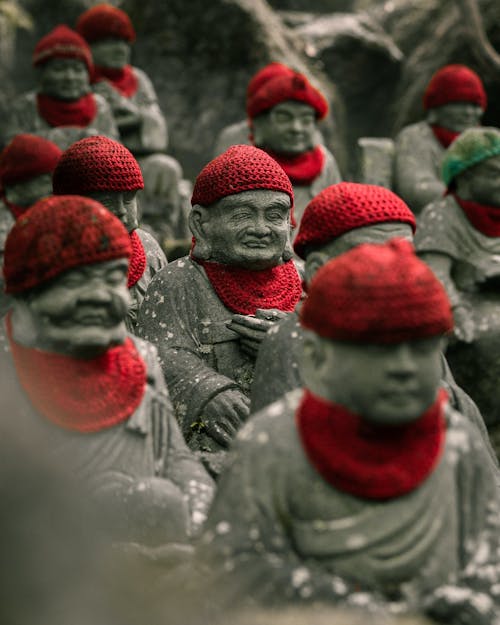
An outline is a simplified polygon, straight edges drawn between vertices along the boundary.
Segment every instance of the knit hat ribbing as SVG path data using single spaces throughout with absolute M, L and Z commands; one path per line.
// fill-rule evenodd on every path
M 5 246 L 4 263 L 5 292 L 10 293 L 21 293 L 45 283 L 67 270 L 83 265 L 130 257 L 131 253 L 130 237 L 121 221 L 99 203 L 89 198 L 69 196 L 51 197 L 38 201 L 17 220 L 7 238 Z
M 16 135 L 0 154 L 0 186 L 7 186 L 23 182 L 40 175 L 51 174 L 54 170 L 61 156 L 62 152 L 59 147 L 47 139 L 34 135 L 25 133 Z
M 68 58 L 82 60 L 85 64 L 90 74 L 93 66 L 91 51 L 85 40 L 75 31 L 63 24 L 57 26 L 46 35 L 39 40 L 34 50 L 33 57 L 33 66 L 41 66 L 51 59 L 56 58 Z
M 136 34 L 130 18 L 123 10 L 106 3 L 102 3 L 92 7 L 79 16 L 76 27 L 77 32 L 89 43 L 93 43 L 100 40 L 108 38 L 116 38 L 125 40 L 130 43 L 134 42 L 136 38 Z
M 264 67 L 254 74 L 250 81 L 249 81 L 246 94 L 248 98 L 252 97 L 262 86 L 270 80 L 278 76 L 285 75 L 289 75 L 294 73 L 294 70 L 283 64 L 278 62 L 272 62 Z
M 302 325 L 323 337 L 340 341 L 378 343 L 389 344 L 432 337 L 448 333 L 453 327 L 453 318 L 448 298 L 443 287 L 430 268 L 415 256 L 412 246 L 406 241 L 395 239 L 383 245 L 363 244 L 329 262 L 318 270 L 310 285 L 307 298 L 300 312 Z
M 423 105 L 425 110 L 439 107 L 454 102 L 470 102 L 476 104 L 485 110 L 487 106 L 487 97 L 481 79 L 476 73 L 466 66 L 457 64 L 445 66 L 438 70 L 432 77 L 426 88 L 423 98 Z
M 298 256 L 303 258 L 308 245 L 322 245 L 341 235 L 354 229 L 379 223 L 390 222 L 401 222 L 409 224 L 415 233 L 416 225 L 414 215 L 402 199 L 388 189 L 379 186 L 348 182 L 341 182 L 324 189 L 309 202 L 302 217 L 299 230 L 294 243 L 294 249 Z
M 214 159 L 205 166 L 196 179 L 191 200 L 192 205 L 199 204 L 205 206 L 209 206 L 224 197 L 250 190 L 266 189 L 285 193 L 289 195 L 293 207 L 294 198 L 291 182 L 279 164 L 264 151 L 256 147 L 245 145 L 237 145 L 229 147 L 225 152 Z
M 318 119 L 322 119 L 328 114 L 328 104 L 326 100 L 319 90 L 312 86 L 305 75 L 291 70 L 287 71 L 280 71 L 273 77 L 263 82 L 253 92 L 247 95 L 247 101 L 246 105 L 248 117 L 251 119 L 264 112 L 283 102 L 291 100 L 301 102 L 310 106 L 315 110 Z
M 479 127 L 468 129 L 462 133 L 449 147 L 445 152 L 442 163 L 442 176 L 445 183 L 448 187 L 455 177 L 471 167 L 487 159 L 500 155 L 500 132 L 497 128 L 491 127 Z
M 71 194 L 85 194 L 98 191 L 131 191 L 145 188 L 141 170 L 135 158 L 127 148 L 117 141 L 99 135 L 82 139 L 72 144 L 62 155 L 53 175 L 53 192 L 58 195 Z

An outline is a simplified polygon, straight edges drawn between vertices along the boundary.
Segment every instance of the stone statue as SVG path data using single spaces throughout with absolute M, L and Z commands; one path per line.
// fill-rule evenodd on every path
M 280 166 L 264 152 L 252 146 L 232 146 L 206 166 L 197 177 L 193 194 L 190 222 L 194 243 L 190 256 L 170 264 L 152 280 L 141 309 L 139 323 L 140 335 L 157 345 L 163 369 L 183 433 L 192 449 L 200 451 L 215 472 L 219 471 L 216 463 L 223 454 L 211 455 L 226 448 L 249 411 L 249 393 L 252 380 L 255 356 L 261 341 L 272 321 L 265 319 L 274 316 L 274 310 L 292 312 L 301 295 L 301 282 L 293 261 L 289 235 L 293 191 L 289 180 Z
M 441 175 L 441 162 L 445 150 L 460 133 L 468 128 L 478 126 L 487 105 L 487 97 L 481 80 L 477 74 L 464 65 L 448 65 L 435 72 L 426 89 L 423 99 L 423 105 L 427 115 L 425 120 L 408 126 L 402 130 L 396 138 L 394 162 L 394 189 L 407 203 L 417 216 L 428 203 L 440 199 L 445 190 Z
M 328 103 L 320 92 L 314 88 L 305 76 L 280 63 L 272 63 L 254 76 L 248 87 L 246 105 L 251 137 L 253 144 L 269 153 L 283 168 L 293 184 L 295 200 L 294 211 L 294 218 L 298 225 L 306 204 L 322 189 L 341 180 L 341 176 L 335 158 L 321 142 L 318 129 L 318 122 L 326 116 L 328 111 Z
M 59 25 L 39 41 L 34 50 L 33 63 L 38 70 L 39 82 L 37 90 L 22 95 L 13 102 L 11 111 L 6 123 L 4 134 L 7 140 L 21 133 L 33 133 L 50 140 L 64 150 L 75 141 L 88 136 L 100 134 L 116 138 L 118 134 L 111 110 L 105 99 L 91 91 L 89 81 L 92 70 L 91 52 L 85 41 L 75 32 L 65 25 Z
M 455 321 L 455 335 L 459 341 L 449 345 L 448 355 L 450 364 L 459 384 L 473 396 L 491 429 L 494 444 L 500 454 L 500 421 L 498 417 L 497 380 L 500 372 L 497 361 L 500 350 L 500 298 L 498 291 L 500 276 L 500 131 L 495 128 L 484 127 L 466 130 L 447 150 L 443 160 L 443 178 L 449 192 L 444 199 L 429 204 L 423 212 L 416 240 L 417 249 L 423 260 L 427 262 L 444 284 L 452 305 Z
M 231 461 L 222 474 L 198 550 L 207 565 L 221 604 L 229 597 L 233 604 L 313 602 L 342 603 L 353 592 L 385 598 L 391 611 L 421 612 L 451 625 L 492 625 L 498 604 L 500 517 L 498 474 L 475 428 L 448 404 L 445 390 L 440 388 L 443 340 L 454 326 L 447 293 L 427 265 L 415 257 L 410 243 L 395 239 L 383 245 L 363 244 L 324 265 L 311 283 L 300 316 L 305 333 L 301 366 L 306 389 L 293 391 L 255 416 L 242 428 L 232 448 Z
M 19 383 L 25 394 L 32 427 L 45 429 L 48 448 L 73 472 L 88 481 L 93 495 L 110 514 L 111 529 L 115 539 L 154 545 L 170 542 L 184 542 L 201 526 L 211 498 L 212 481 L 185 445 L 174 417 L 154 346 L 127 333 L 124 322 L 130 297 L 127 285 L 128 261 L 133 250 L 127 231 L 116 217 L 94 200 L 72 195 L 47 198 L 38 202 L 17 221 L 7 239 L 4 264 L 6 291 L 13 296 L 12 308 L 6 318 L 7 339 L 3 338 L 3 347 L 7 346 Z
M 64 152 L 53 176 L 54 194 L 77 194 L 91 197 L 101 203 L 118 217 L 126 227 L 131 240 L 133 253 L 130 261 L 128 281 L 131 297 L 131 303 L 127 317 L 127 329 L 135 333 L 138 313 L 148 286 L 154 275 L 167 265 L 167 261 L 159 244 L 153 236 L 138 226 L 137 192 L 145 187 L 141 170 L 136 160 L 127 148 L 117 141 L 101 136 L 81 139 Z
M 151 81 L 145 72 L 137 67 L 130 65 L 131 47 L 136 37 L 133 25 L 129 17 L 124 11 L 109 4 L 103 3 L 90 8 L 79 17 L 76 28 L 79 33 L 90 45 L 94 63 L 94 71 L 92 83 L 94 91 L 105 97 L 112 109 L 120 134 L 121 141 L 136 157 L 143 172 L 145 184 L 144 199 L 141 205 L 143 220 L 151 226 L 162 244 L 171 246 L 174 240 L 187 239 L 190 235 L 187 220 L 190 189 L 186 190 L 181 167 L 177 160 L 165 153 L 168 142 L 167 123 L 159 105 L 157 95 Z

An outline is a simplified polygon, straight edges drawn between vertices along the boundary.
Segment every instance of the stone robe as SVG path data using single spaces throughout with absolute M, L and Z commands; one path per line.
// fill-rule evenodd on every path
M 397 136 L 395 142 L 393 182 L 395 192 L 402 197 L 416 215 L 420 214 L 424 207 L 430 202 L 439 198 L 434 191 L 429 189 L 429 185 L 440 184 L 443 194 L 446 189 L 441 177 L 441 163 L 445 150 L 435 136 L 429 124 L 425 120 L 405 127 Z
M 329 602 L 342 601 L 353 589 L 378 593 L 391 601 L 419 608 L 428 595 L 441 585 L 453 582 L 489 594 L 498 602 L 500 519 L 499 491 L 494 469 L 476 432 L 462 415 L 448 409 L 445 449 L 434 470 L 417 488 L 401 497 L 380 501 L 359 498 L 338 490 L 325 481 L 308 460 L 297 432 L 294 417 L 302 392 L 297 389 L 249 420 L 239 433 L 231 452 L 231 461 L 219 479 L 217 491 L 198 550 L 208 567 L 221 604 L 251 601 L 274 603 L 320 599 Z
M 2 271 L 5 246 L 6 239 L 14 223 L 14 218 L 9 210 L 2 200 L 0 198 L 0 319 L 4 316 L 10 305 L 10 296 L 4 293 L 4 289 L 3 270 Z
M 94 93 L 97 106 L 96 116 L 86 128 L 71 126 L 51 127 L 46 120 L 39 115 L 37 107 L 36 92 L 32 91 L 21 95 L 12 101 L 12 108 L 5 127 L 4 137 L 6 144 L 16 135 L 22 133 L 31 133 L 47 139 L 53 142 L 63 151 L 76 141 L 88 136 L 99 135 L 104 135 L 113 139 L 118 139 L 118 131 L 110 108 L 105 99 Z

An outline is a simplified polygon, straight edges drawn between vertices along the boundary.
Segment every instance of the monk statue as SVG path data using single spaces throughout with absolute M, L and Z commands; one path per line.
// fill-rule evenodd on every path
M 454 325 L 447 294 L 429 267 L 415 256 L 410 243 L 397 239 L 384 244 L 362 244 L 321 267 L 311 282 L 300 315 L 305 334 L 301 365 L 305 388 L 292 392 L 252 417 L 240 431 L 232 447 L 231 460 L 219 478 L 218 487 L 199 546 L 200 557 L 204 558 L 214 587 L 211 599 L 236 605 L 322 602 L 344 604 L 353 593 L 385 600 L 389 611 L 422 613 L 449 625 L 492 625 L 498 607 L 500 572 L 500 500 L 497 472 L 476 429 L 448 404 L 446 392 L 440 387 L 443 341 Z
M 36 135 L 28 134 L 21 134 L 15 136 L 0 154 L 0 262 L 2 266 L 6 238 L 16 219 L 38 200 L 52 194 L 52 173 L 61 155 L 61 151 L 54 143 Z M 9 306 L 11 300 L 3 291 L 3 279 L 0 268 L 0 317 L 3 317 Z
M 43 137 L 55 143 L 60 149 L 64 150 L 75 141 L 88 136 L 100 134 L 118 138 L 118 133 L 111 110 L 105 99 L 91 91 L 89 82 L 92 71 L 92 61 L 90 49 L 82 37 L 65 25 L 59 25 L 37 43 L 33 56 L 33 64 L 37 68 L 39 81 L 37 89 L 22 95 L 14 101 L 5 126 L 5 137 L 8 141 L 18 133 L 32 133 Z
M 167 260 L 159 244 L 153 236 L 138 226 L 138 191 L 144 188 L 142 172 L 136 160 L 128 149 L 118 142 L 103 136 L 97 136 L 83 139 L 75 143 L 64 152 L 53 175 L 54 194 L 77 194 L 90 197 L 100 202 L 120 219 L 129 233 L 132 246 L 132 255 L 129 266 L 128 284 L 132 301 L 127 316 L 127 328 L 134 333 L 136 326 L 138 313 L 148 286 L 154 275 L 167 265 Z
M 500 346 L 500 298 L 498 288 L 500 277 L 500 132 L 497 128 L 482 127 L 467 130 L 449 146 L 443 158 L 443 180 L 448 192 L 445 198 L 430 204 L 424 210 L 416 240 L 417 249 L 422 258 L 429 264 L 445 286 L 453 308 L 456 341 L 450 344 L 447 355 L 453 372 L 458 382 L 476 401 L 489 426 L 494 445 L 500 455 L 500 427 L 497 382 L 500 371 L 497 363 Z
M 256 74 L 250 83 L 247 92 L 246 108 L 252 143 L 267 152 L 280 164 L 292 182 L 295 196 L 294 219 L 299 224 L 306 205 L 319 191 L 328 186 L 341 181 L 341 175 L 334 156 L 322 143 L 317 124 L 328 114 L 328 104 L 325 98 L 309 81 L 305 76 L 280 63 L 273 63 Z
M 94 65 L 92 84 L 94 91 L 106 98 L 113 111 L 120 135 L 120 140 L 136 157 L 143 172 L 145 184 L 143 201 L 141 205 L 143 221 L 150 225 L 160 241 L 171 248 L 175 242 L 190 237 L 187 219 L 190 188 L 186 190 L 187 182 L 183 178 L 182 168 L 178 161 L 165 153 L 168 145 L 167 123 L 159 105 L 157 94 L 151 81 L 144 71 L 130 64 L 131 47 L 136 38 L 135 30 L 129 17 L 123 10 L 103 2 L 90 8 L 80 15 L 76 27 L 77 32 L 87 41 L 91 48 Z
M 36 203 L 16 222 L 7 239 L 4 262 L 5 290 L 14 297 L 12 307 L 6 318 L 6 333 L 2 339 L 2 355 L 6 347 L 24 398 L 19 410 L 28 415 L 27 427 L 42 429 L 47 437 L 47 446 L 66 467 L 88 483 L 93 497 L 110 512 L 113 536 L 116 540 L 158 545 L 169 542 L 184 542 L 198 530 L 205 517 L 212 493 L 212 481 L 185 445 L 176 421 L 153 346 L 127 333 L 125 321 L 130 295 L 127 286 L 128 263 L 133 251 L 129 235 L 121 222 L 99 203 L 89 198 L 71 195 L 50 197 Z
M 249 396 L 256 353 L 276 310 L 280 313 L 293 311 L 302 291 L 301 282 L 293 261 L 289 238 L 290 216 L 294 198 L 291 184 L 283 169 L 266 153 L 252 146 L 239 145 L 232 147 L 205 166 L 195 181 L 190 219 L 194 242 L 190 256 L 177 260 L 158 273 L 150 284 L 139 317 L 140 335 L 157 345 L 163 369 L 179 422 L 189 446 L 207 460 L 215 474 L 218 470 L 217 462 L 224 454 L 214 455 L 226 448 L 249 411 Z
M 487 105 L 487 97 L 481 80 L 475 72 L 463 65 L 447 65 L 436 72 L 432 77 L 423 95 L 423 106 L 426 113 L 426 119 L 406 127 L 396 136 L 394 163 L 394 189 L 407 203 L 414 213 L 418 216 L 427 204 L 441 198 L 446 188 L 441 177 L 441 163 L 445 150 L 460 133 L 469 128 L 478 126 Z

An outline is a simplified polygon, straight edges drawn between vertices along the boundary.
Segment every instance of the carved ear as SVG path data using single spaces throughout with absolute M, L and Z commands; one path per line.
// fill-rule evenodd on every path
M 315 273 L 328 261 L 329 257 L 325 254 L 319 251 L 313 251 L 315 252 L 310 252 L 307 256 L 304 267 L 305 281 L 309 285 Z
M 294 254 L 294 252 L 290 237 L 290 234 L 287 238 L 287 239 L 283 253 L 282 258 L 284 262 L 287 262 L 293 258 Z
M 199 204 L 193 205 L 193 207 L 189 215 L 189 227 L 194 236 L 195 242 L 191 252 L 192 255 L 201 260 L 209 260 L 211 256 L 211 247 L 207 237 L 206 229 L 205 225 L 208 220 L 207 209 Z

